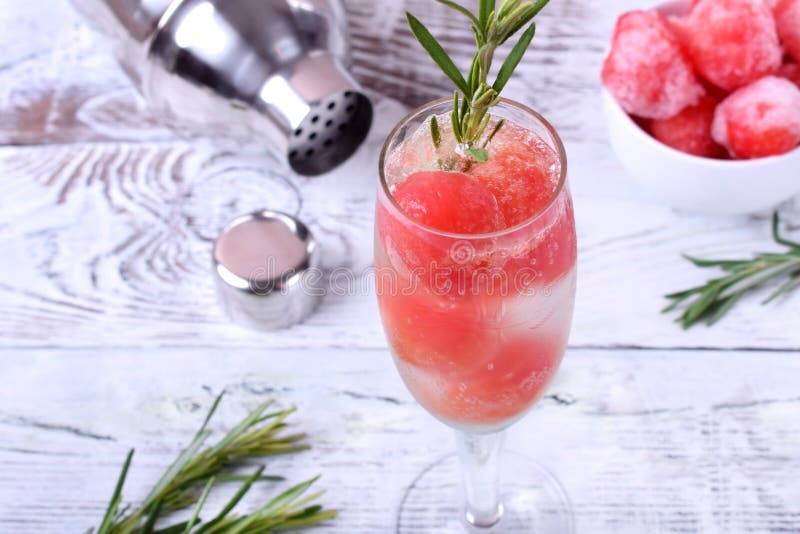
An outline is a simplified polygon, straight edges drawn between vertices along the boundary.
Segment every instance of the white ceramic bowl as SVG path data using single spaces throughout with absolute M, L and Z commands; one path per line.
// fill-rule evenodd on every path
M 750 160 L 715 160 L 686 154 L 661 143 L 644 131 L 624 112 L 610 93 L 603 88 L 604 107 L 611 144 L 627 173 L 637 182 L 675 208 L 698 213 L 717 214 L 744 214 L 771 209 L 800 192 L 800 148 L 784 155 Z

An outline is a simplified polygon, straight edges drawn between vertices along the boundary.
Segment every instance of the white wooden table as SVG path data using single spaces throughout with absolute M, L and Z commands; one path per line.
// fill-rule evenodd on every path
M 227 218 L 264 206 L 300 213 L 323 242 L 326 268 L 369 266 L 375 177 L 357 167 L 373 164 L 382 132 L 376 132 L 347 179 L 290 177 L 269 157 L 238 154 L 211 144 L 181 141 L 149 116 L 106 49 L 63 0 L 1 0 L 0 17 L 0 378 L 0 533 L 81 532 L 98 522 L 128 447 L 138 449 L 125 495 L 136 500 L 190 437 L 216 393 L 229 391 L 217 429 L 268 396 L 301 408 L 294 422 L 311 435 L 312 451 L 274 460 L 269 469 L 295 479 L 322 472 L 327 504 L 342 511 L 322 532 L 355 533 L 391 532 L 402 493 L 421 468 L 450 449 L 449 432 L 413 402 L 392 367 L 370 290 L 328 296 L 320 310 L 303 325 L 271 335 L 251 333 L 227 323 L 215 303 L 209 266 L 211 241 Z M 700 282 L 707 276 L 679 258 L 681 252 L 718 256 L 771 248 L 766 214 L 752 217 L 709 218 L 675 213 L 629 183 L 608 146 L 598 102 L 598 71 L 615 16 L 648 1 L 553 0 L 542 15 L 533 49 L 507 93 L 549 116 L 566 140 L 577 212 L 580 249 L 579 288 L 571 345 L 557 380 L 539 406 L 510 432 L 510 446 L 548 464 L 573 499 L 579 533 L 710 532 L 800 532 L 800 294 L 763 308 L 756 297 L 747 299 L 716 327 L 682 331 L 660 312 L 663 294 Z M 402 18 L 405 8 L 421 13 L 462 62 L 472 47 L 462 22 L 429 0 L 347 0 L 358 78 L 370 89 L 414 105 L 445 93 L 449 85 L 411 42 Z M 800 203 L 788 203 L 781 211 L 791 230 L 800 228 Z

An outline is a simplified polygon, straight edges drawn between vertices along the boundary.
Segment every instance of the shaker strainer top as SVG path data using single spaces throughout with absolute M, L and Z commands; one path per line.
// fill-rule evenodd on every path
M 311 107 L 310 111 L 299 127 L 294 130 L 289 141 L 288 154 L 288 161 L 294 171 L 302 175 L 317 175 L 331 170 L 349 158 L 363 142 L 369 130 L 373 112 L 371 104 L 367 97 L 356 91 L 349 90 L 332 95 L 321 102 Z
M 187 133 L 243 141 L 242 146 L 253 146 L 253 141 L 281 156 L 297 174 L 312 176 L 328 172 L 349 158 L 364 141 L 372 123 L 373 107 L 348 70 L 350 58 L 342 0 L 72 0 L 115 41 L 114 50 L 151 107 L 164 122 Z

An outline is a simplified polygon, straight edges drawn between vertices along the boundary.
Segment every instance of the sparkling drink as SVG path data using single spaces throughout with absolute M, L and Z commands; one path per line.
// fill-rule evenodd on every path
M 434 415 L 452 426 L 484 432 L 506 426 L 523 414 L 540 395 L 558 367 L 567 342 L 574 298 L 576 248 L 572 205 L 562 180 L 563 159 L 541 131 L 530 130 L 510 116 L 488 145 L 490 158 L 482 163 L 458 158 L 452 135 L 448 135 L 448 116 L 438 116 L 442 140 L 438 149 L 433 145 L 429 116 L 405 138 L 389 146 L 383 164 L 386 189 L 381 191 L 377 214 L 376 266 L 379 301 L 384 327 L 401 376 L 413 395 Z M 439 166 L 454 168 L 443 172 Z
M 423 107 L 402 121 L 386 141 L 380 163 L 381 178 L 376 215 L 375 263 L 377 292 L 383 324 L 398 371 L 412 394 L 433 415 L 457 430 L 458 459 L 445 459 L 425 470 L 407 491 L 398 516 L 397 532 L 473 532 L 475 528 L 488 528 L 487 532 L 572 532 L 572 516 L 567 497 L 556 480 L 543 469 L 525 458 L 511 455 L 501 459 L 502 431 L 523 415 L 541 395 L 556 372 L 565 350 L 573 311 L 576 275 L 576 241 L 572 203 L 566 183 L 566 155 L 556 132 L 543 118 L 520 104 L 505 100 L 493 108 L 481 146 L 457 146 L 447 113 L 454 105 L 448 98 Z M 441 483 L 453 479 L 460 465 L 466 503 L 464 515 L 446 511 L 420 516 L 431 502 L 441 501 L 442 493 L 459 488 Z M 499 489 L 504 469 L 523 485 Z

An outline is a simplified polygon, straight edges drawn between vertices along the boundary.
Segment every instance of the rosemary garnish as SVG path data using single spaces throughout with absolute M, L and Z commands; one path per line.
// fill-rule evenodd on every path
M 432 140 L 434 147 L 438 150 L 441 144 L 441 134 L 436 116 L 432 116 L 430 121 L 431 135 Z
M 313 478 L 290 488 L 256 510 L 245 515 L 233 513 L 234 508 L 256 482 L 282 480 L 281 477 L 263 475 L 263 464 L 250 474 L 224 474 L 228 470 L 240 466 L 242 459 L 297 452 L 309 448 L 303 442 L 305 434 L 281 435 L 286 426 L 285 421 L 295 409 L 267 412 L 273 401 L 264 402 L 233 428 L 215 445 L 201 450 L 211 433 L 206 428 L 221 400 L 222 394 L 215 400 L 201 427 L 191 442 L 178 456 L 138 507 L 122 506 L 122 491 L 134 453 L 133 449 L 128 453 L 100 527 L 87 531 L 93 534 L 185 534 L 260 533 L 309 527 L 334 517 L 336 512 L 311 503 L 321 496 L 323 492 L 304 495 L 319 477 Z M 219 483 L 238 482 L 242 485 L 220 512 L 207 522 L 199 517 L 209 494 Z M 189 520 L 168 527 L 156 528 L 156 524 L 166 513 L 188 508 L 193 505 L 194 509 Z
M 744 295 L 769 281 L 781 278 L 786 278 L 783 283 L 763 300 L 761 304 L 767 304 L 784 295 L 800 287 L 800 244 L 786 239 L 779 234 L 779 215 L 775 213 L 772 220 L 772 235 L 775 242 L 789 249 L 784 253 L 758 253 L 752 259 L 734 260 L 707 260 L 684 256 L 695 265 L 702 268 L 720 268 L 728 274 L 709 280 L 706 284 L 683 291 L 670 294 L 665 297 L 673 302 L 662 311 L 666 313 L 675 310 L 679 305 L 686 304 L 683 312 L 677 320 L 686 329 L 704 320 L 709 326 L 715 323 Z M 685 301 L 692 299 L 687 305 Z
M 479 162 L 487 161 L 488 153 L 486 146 L 502 125 L 502 121 L 497 123 L 493 131 L 483 144 L 478 143 L 490 122 L 489 109 L 500 102 L 500 94 L 518 65 L 534 36 L 536 26 L 532 20 L 550 0 L 525 1 L 517 0 L 502 0 L 500 7 L 496 11 L 495 0 L 480 0 L 477 16 L 461 5 L 448 0 L 437 1 L 465 16 L 469 19 L 478 50 L 473 58 L 468 74 L 464 77 L 451 58 L 423 24 L 411 14 L 407 13 L 408 22 L 414 35 L 435 62 L 456 87 L 451 118 L 452 130 L 460 150 Z M 524 32 L 503 63 L 494 82 L 490 86 L 488 78 L 496 49 L 530 22 L 530 26 Z M 439 127 L 432 122 L 432 137 Z M 438 146 L 434 136 L 434 144 Z

